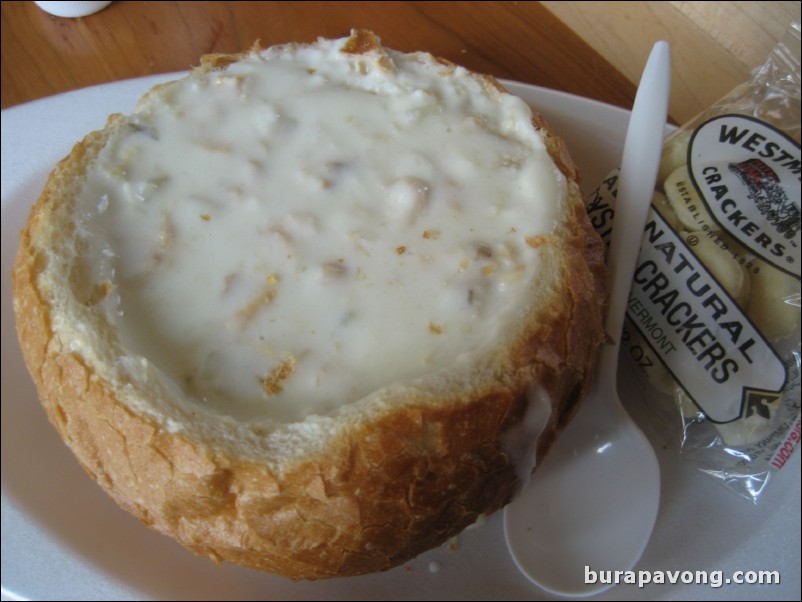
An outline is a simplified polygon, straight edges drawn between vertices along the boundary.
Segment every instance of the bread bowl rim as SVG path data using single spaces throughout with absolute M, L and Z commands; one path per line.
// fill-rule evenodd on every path
M 148 439 L 173 438 L 169 443 L 160 442 L 163 448 L 174 447 L 167 455 L 173 454 L 180 459 L 172 464 L 177 465 L 184 461 L 191 465 L 184 481 L 198 480 L 211 474 L 213 478 L 197 486 L 208 488 L 210 498 L 216 495 L 230 495 L 222 489 L 230 488 L 232 476 L 238 470 L 245 472 L 257 469 L 253 466 L 234 466 L 226 459 L 215 457 L 206 450 L 196 450 L 193 441 L 182 439 L 181 434 L 147 433 L 148 429 L 158 430 L 146 420 L 130 415 L 128 409 L 112 402 L 112 407 L 102 407 L 109 402 L 108 397 L 113 397 L 80 361 L 72 355 L 48 356 L 46 350 L 50 342 L 42 339 L 43 333 L 47 333 L 47 312 L 39 309 L 40 313 L 36 314 L 35 277 L 31 270 L 35 270 L 35 257 L 19 257 L 15 274 L 15 297 L 19 296 L 19 304 L 20 330 L 37 331 L 39 340 L 31 342 L 37 336 L 25 335 L 23 347 L 29 361 L 42 366 L 37 384 L 44 392 L 45 397 L 57 398 L 62 396 L 65 388 L 72 390 L 72 395 L 90 399 L 95 411 L 111 424 L 117 425 L 117 430 L 125 433 L 129 429 L 138 435 L 131 437 L 132 442 L 137 436 Z M 495 396 L 507 397 L 504 415 L 495 417 L 499 422 L 516 420 L 523 411 L 523 393 L 532 377 L 528 360 L 536 358 L 545 373 L 538 379 L 552 387 L 557 397 L 568 398 L 571 380 L 583 382 L 578 386 L 583 391 L 595 356 L 594 349 L 600 342 L 600 332 L 591 332 L 586 332 L 581 345 L 575 345 L 581 353 L 575 353 L 576 366 L 569 366 L 582 377 L 573 374 L 563 382 L 563 377 L 556 373 L 567 367 L 560 364 L 560 359 L 535 348 L 534 340 L 540 343 L 557 334 L 552 332 L 539 332 L 529 337 L 523 337 L 517 351 L 511 355 L 528 358 L 522 365 L 519 384 L 509 387 L 515 391 L 514 399 L 510 398 L 509 391 L 499 391 L 492 387 L 479 393 L 479 397 L 486 400 Z M 396 416 L 391 420 L 400 424 L 395 426 L 405 437 L 406 429 L 414 429 L 427 420 L 437 424 L 438 407 L 427 407 L 423 404 L 417 408 L 406 408 L 405 416 Z M 100 452 L 92 449 L 76 452 L 87 470 L 107 488 L 117 487 L 118 483 L 108 483 L 109 475 L 97 470 L 98 465 L 111 466 L 111 460 L 97 457 Z M 194 535 L 180 532 L 180 525 L 166 528 L 160 523 L 157 528 L 168 531 L 178 531 L 177 536 L 186 545 L 198 552 L 214 557 L 230 560 L 236 553 L 230 549 L 223 554 L 213 548 L 192 540 Z M 581 296 L 578 290 L 592 283 L 594 294 L 592 299 L 580 299 L 577 303 L 582 306 L 582 310 L 596 318 L 600 315 L 600 301 L 597 293 L 601 288 L 600 283 L 595 281 L 596 276 L 584 274 L 588 281 L 578 285 L 571 293 Z M 71 416 L 73 412 L 66 412 L 57 405 L 48 406 L 46 401 L 46 408 L 51 419 L 67 441 L 80 446 L 80 441 L 75 440 L 75 433 L 67 432 L 66 416 Z M 139 516 L 145 522 L 156 522 L 145 507 L 138 503 L 135 495 L 122 495 L 114 490 L 112 494 L 124 506 Z M 578 255 L 574 259 L 578 264 L 591 262 L 599 270 L 601 265 L 596 247 L 586 249 L 582 246 L 568 250 Z M 292 576 L 328 576 L 325 571 L 315 572 L 316 568 L 296 562 L 284 572 Z M 58 387 L 59 391 L 47 391 L 48 385 L 42 373 L 54 371 L 67 376 L 60 379 L 69 381 L 66 387 Z M 574 218 L 585 225 L 572 235 L 574 241 L 591 240 L 586 215 L 584 219 L 577 213 Z M 574 212 L 581 208 L 581 199 L 577 199 L 579 190 L 574 186 L 572 190 Z M 555 431 L 563 426 L 570 412 L 560 412 L 561 423 L 553 425 Z M 564 148 L 558 141 L 555 145 L 557 157 L 564 161 Z M 31 226 L 22 234 L 26 245 L 30 246 Z M 47 203 L 48 188 L 37 205 Z M 354 560 L 341 565 L 352 567 L 359 563 Z M 77 153 L 87 152 L 87 144 L 82 149 L 79 144 Z M 579 278 L 582 274 L 570 272 L 571 278 Z M 465 405 L 464 412 L 478 411 Z M 329 492 L 325 492 L 324 498 L 336 498 Z M 544 440 L 541 446 L 545 451 L 548 442 Z M 479 514 L 474 511 L 470 518 L 474 518 Z M 591 257 L 590 261 L 584 258 L 585 253 Z M 40 324 L 24 324 L 33 321 Z M 33 318 L 25 313 L 34 313 Z M 321 475 L 326 470 L 317 470 Z M 391 561 L 397 564 L 398 557 Z M 588 331 L 593 327 L 588 323 Z M 494 505 L 498 506 L 499 502 L 495 500 Z M 373 566 L 368 570 L 377 570 Z M 89 141 L 89 146 L 96 141 Z M 353 432 L 349 437 L 356 437 Z M 38 213 L 35 207 L 33 214 Z M 329 505 L 337 503 L 333 500 Z M 409 416 L 410 412 L 417 415 Z

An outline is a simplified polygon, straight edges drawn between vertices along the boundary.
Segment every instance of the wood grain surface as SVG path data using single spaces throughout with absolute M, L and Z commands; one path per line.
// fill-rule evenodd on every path
M 643 67 L 643 58 L 657 39 L 665 39 L 671 43 L 673 72 L 670 114 L 679 123 L 687 121 L 748 79 L 753 69 L 764 63 L 771 50 L 783 37 L 792 21 L 800 21 L 801 2 L 795 1 L 733 2 L 721 1 L 710 2 L 700 1 L 595 2 L 548 1 L 541 3 L 597 51 L 631 81 L 638 81 Z
M 145 75 L 186 70 L 197 64 L 201 55 L 212 52 L 238 52 L 258 41 L 265 45 L 347 35 L 351 28 L 372 28 L 389 47 L 405 51 L 425 50 L 480 72 L 572 93 L 629 108 L 648 52 L 656 39 L 670 41 L 674 68 L 670 115 L 676 123 L 686 121 L 744 80 L 782 36 L 791 21 L 800 19 L 800 2 L 566 2 L 134 2 L 118 1 L 96 14 L 74 20 L 46 14 L 32 2 L 6 1 L 2 3 L 2 108 L 82 87 Z
M 347 36 L 351 28 L 372 28 L 387 46 L 404 51 L 424 50 L 481 72 L 590 97 L 629 108 L 636 87 L 542 5 L 536 2 L 115 2 L 101 12 L 77 20 L 49 16 L 32 2 L 2 2 L 2 107 L 6 107 L 72 89 L 149 74 L 185 70 L 198 64 L 200 55 L 213 52 L 238 52 L 251 46 L 257 38 L 264 46 L 294 41 L 309 42 L 319 37 Z

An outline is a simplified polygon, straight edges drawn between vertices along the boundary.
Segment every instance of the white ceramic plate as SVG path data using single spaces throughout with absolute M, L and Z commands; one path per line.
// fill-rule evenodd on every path
M 20 355 L 14 329 L 9 276 L 21 227 L 50 170 L 86 132 L 102 127 L 109 112 L 132 112 L 136 99 L 153 85 L 176 77 L 172 74 L 127 81 L 76 91 L 2 111 L 2 438 L 2 599 L 328 599 L 538 599 L 547 597 L 517 572 L 504 543 L 501 512 L 482 525 L 468 530 L 455 541 L 384 574 L 322 582 L 295 582 L 233 566 L 218 567 L 189 553 L 168 538 L 147 529 L 120 509 L 84 474 L 46 420 Z M 709 585 L 622 585 L 602 595 L 599 599 L 800 599 L 800 453 L 775 477 L 759 506 L 749 504 L 676 459 L 676 449 L 652 436 L 662 464 L 662 506 L 651 542 L 636 570 L 653 571 L 722 571 L 725 578 L 737 571 L 778 570 L 782 583 L 773 586 L 733 585 L 716 588 Z M 600 103 L 544 89 L 509 82 L 509 89 L 540 109 L 556 131 L 567 140 L 589 190 L 618 163 L 629 113 Z M 625 396 L 637 397 L 633 383 L 623 382 Z M 576 495 L 594 495 L 579 484 Z M 649 434 L 648 419 L 638 420 Z M 631 405 L 636 417 L 640 406 Z

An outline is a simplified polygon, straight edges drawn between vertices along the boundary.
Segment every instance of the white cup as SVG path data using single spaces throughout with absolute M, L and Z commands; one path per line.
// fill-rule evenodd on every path
M 73 18 L 87 16 L 97 12 L 109 5 L 111 1 L 37 1 L 35 2 L 40 8 L 49 13 L 56 16 Z

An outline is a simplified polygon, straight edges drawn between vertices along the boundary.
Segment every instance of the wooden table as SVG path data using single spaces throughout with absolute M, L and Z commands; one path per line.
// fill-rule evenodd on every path
M 66 19 L 49 16 L 30 2 L 2 2 L 2 107 L 78 87 L 161 72 L 179 71 L 198 64 L 200 55 L 216 52 L 236 52 L 248 48 L 258 39 L 265 45 L 347 35 L 352 27 L 373 29 L 387 46 L 404 51 L 425 50 L 481 72 L 592 97 L 623 106 L 630 106 L 636 88 L 539 3 L 487 2 L 230 2 L 115 2 L 102 12 L 80 19 Z
M 386 45 L 404 51 L 425 50 L 468 67 L 500 77 L 556 89 L 630 108 L 636 84 L 652 43 L 660 37 L 672 41 L 675 70 L 675 90 L 670 113 L 677 122 L 691 117 L 742 80 L 782 34 L 790 18 L 799 18 L 799 2 L 761 2 L 759 10 L 749 6 L 758 3 L 686 2 L 146 2 L 115 2 L 99 13 L 79 19 L 56 18 L 42 11 L 32 2 L 2 2 L 2 108 L 81 87 L 145 75 L 189 69 L 205 53 L 242 51 L 259 39 L 263 45 L 346 35 L 353 26 L 377 31 Z M 705 25 L 725 19 L 739 24 L 739 41 L 733 42 L 722 31 Z

